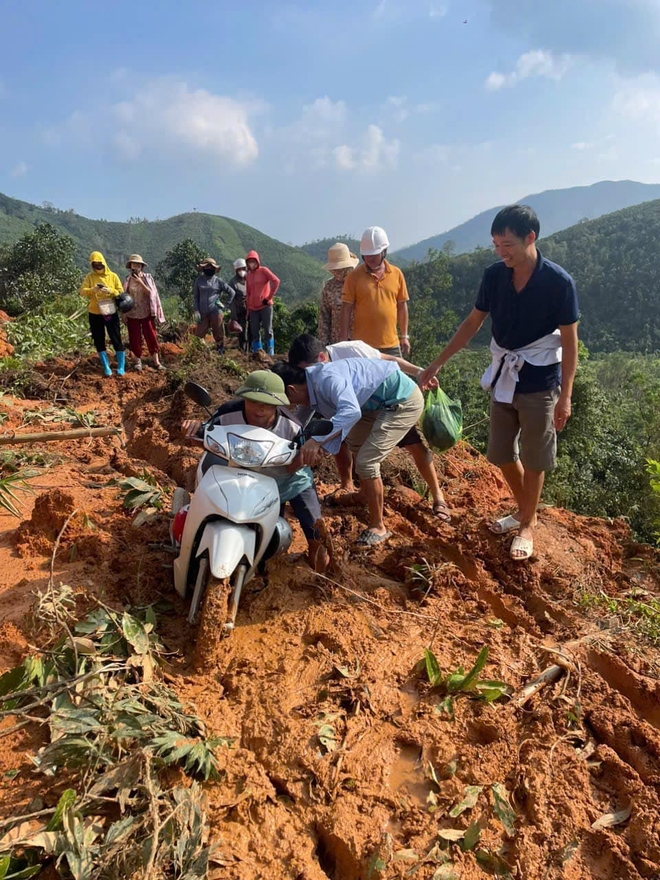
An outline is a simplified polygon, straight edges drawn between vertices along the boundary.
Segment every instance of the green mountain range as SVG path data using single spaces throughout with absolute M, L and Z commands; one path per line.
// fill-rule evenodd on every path
M 202 213 L 187 213 L 159 221 L 138 220 L 129 222 L 112 222 L 85 218 L 71 211 L 62 211 L 51 206 L 40 207 L 0 194 L 0 246 L 13 243 L 40 222 L 47 222 L 73 238 L 77 247 L 77 262 L 86 270 L 91 250 L 101 250 L 112 269 L 121 273 L 128 255 L 137 252 L 147 261 L 152 271 L 156 265 L 176 243 L 191 238 L 221 264 L 223 277 L 227 279 L 233 275 L 232 262 L 252 249 L 257 250 L 263 263 L 271 268 L 282 280 L 281 292 L 283 299 L 290 303 L 316 296 L 328 276 L 320 264 L 301 249 L 284 244 L 247 225 L 228 218 Z
M 601 181 L 592 185 L 545 191 L 539 194 L 528 195 L 518 200 L 519 203 L 531 205 L 538 214 L 541 225 L 541 235 L 547 236 L 573 225 L 584 219 L 594 219 L 609 213 L 647 201 L 660 198 L 660 184 L 645 184 L 633 181 Z M 440 250 L 451 241 L 454 253 L 461 254 L 472 250 L 477 247 L 487 247 L 491 245 L 490 228 L 494 217 L 503 205 L 499 205 L 480 213 L 466 222 L 443 233 L 398 250 L 392 254 L 393 261 L 401 265 L 411 261 L 425 259 L 430 249 Z

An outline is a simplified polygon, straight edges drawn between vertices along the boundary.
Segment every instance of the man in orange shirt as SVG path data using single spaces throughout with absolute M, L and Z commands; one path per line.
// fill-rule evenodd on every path
M 389 243 L 386 233 L 381 227 L 373 226 L 364 231 L 359 249 L 364 263 L 350 272 L 344 283 L 340 324 L 340 341 L 348 340 L 351 316 L 353 317 L 353 338 L 361 340 L 385 353 L 396 357 L 407 356 L 410 351 L 408 331 L 408 294 L 405 279 L 401 270 L 386 260 Z M 397 323 L 401 334 L 397 336 Z

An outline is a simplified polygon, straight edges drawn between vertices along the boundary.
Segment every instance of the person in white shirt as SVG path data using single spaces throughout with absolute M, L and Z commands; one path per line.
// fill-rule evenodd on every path
M 309 334 L 302 334 L 294 340 L 289 351 L 289 363 L 295 366 L 306 367 L 315 363 L 334 362 L 348 358 L 372 358 L 395 361 L 402 371 L 416 380 L 423 372 L 422 368 L 410 363 L 402 358 L 382 353 L 377 349 L 360 340 L 345 341 L 325 346 L 319 339 Z M 410 453 L 419 472 L 427 484 L 432 496 L 432 510 L 441 522 L 451 523 L 451 515 L 440 486 L 430 450 L 425 446 L 417 427 L 412 427 L 397 445 Z M 358 497 L 353 480 L 353 457 L 346 444 L 343 442 L 339 452 L 335 457 L 340 479 L 340 488 L 335 496 L 335 500 L 349 501 Z

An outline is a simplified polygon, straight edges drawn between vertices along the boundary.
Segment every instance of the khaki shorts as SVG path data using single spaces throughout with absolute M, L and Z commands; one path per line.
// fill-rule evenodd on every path
M 382 409 L 366 413 L 350 432 L 346 439 L 346 443 L 355 455 L 355 470 L 360 479 L 377 479 L 380 475 L 380 464 L 417 422 L 422 413 L 424 405 L 424 398 L 419 388 L 415 388 L 409 397 L 391 409 Z
M 553 469 L 556 464 L 557 437 L 554 422 L 554 412 L 560 391 L 556 388 L 551 390 L 531 393 L 516 394 L 511 404 L 495 401 L 491 396 L 490 419 L 490 428 L 487 455 L 489 461 L 498 466 L 509 464 L 520 459 L 524 467 L 530 470 L 545 471 Z

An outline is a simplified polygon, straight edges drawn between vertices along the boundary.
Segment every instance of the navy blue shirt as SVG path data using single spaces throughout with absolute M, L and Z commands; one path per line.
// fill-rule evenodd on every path
M 535 270 L 524 288 L 518 293 L 513 285 L 513 271 L 501 261 L 494 263 L 485 270 L 475 305 L 476 309 L 490 313 L 492 324 L 492 334 L 498 345 L 508 350 L 521 348 L 553 332 L 559 327 L 576 323 L 579 316 L 577 293 L 574 281 L 563 268 L 545 258 L 537 250 L 538 258 Z M 532 393 L 556 388 L 560 381 L 560 365 L 535 366 L 525 362 L 520 371 L 515 393 Z

